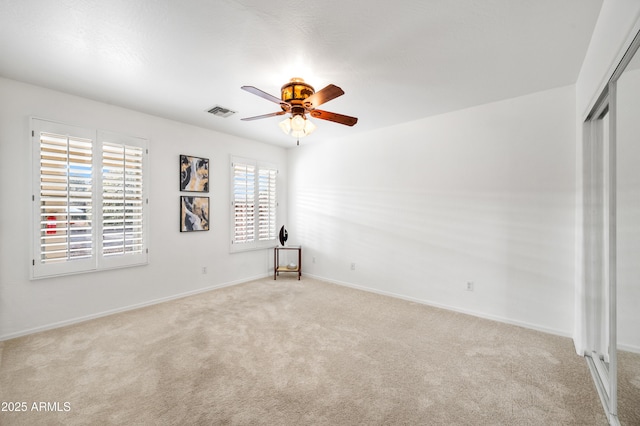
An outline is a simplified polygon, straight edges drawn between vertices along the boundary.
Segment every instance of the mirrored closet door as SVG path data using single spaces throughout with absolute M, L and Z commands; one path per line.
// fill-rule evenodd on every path
M 640 425 L 640 51 L 635 51 L 630 57 L 616 83 L 616 193 L 616 253 L 617 370 L 617 385 L 618 417 L 621 425 Z
M 585 354 L 602 402 L 611 424 L 633 425 L 640 424 L 640 301 L 640 53 L 637 53 L 640 42 L 640 33 L 634 40 L 611 78 L 607 87 L 592 110 L 585 123 L 584 170 L 584 222 L 584 290 L 589 295 L 587 306 L 587 350 Z

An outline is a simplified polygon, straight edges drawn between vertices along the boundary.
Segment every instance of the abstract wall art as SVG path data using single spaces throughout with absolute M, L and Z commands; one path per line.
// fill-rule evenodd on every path
M 180 217 L 180 232 L 205 231 L 209 231 L 209 197 L 181 196 Z
M 209 159 L 186 155 L 180 155 L 180 191 L 195 192 L 209 192 Z

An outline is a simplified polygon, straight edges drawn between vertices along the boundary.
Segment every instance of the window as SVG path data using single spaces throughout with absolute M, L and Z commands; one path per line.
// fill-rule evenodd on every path
M 38 278 L 147 263 L 146 232 L 147 199 L 146 194 L 146 170 L 147 140 L 71 126 L 32 118 L 32 140 L 34 168 L 33 189 L 33 245 L 32 278 Z
M 144 248 L 144 240 L 143 213 L 145 200 L 143 196 L 143 163 L 145 151 L 143 147 L 104 141 L 102 147 L 102 252 L 105 257 L 142 253 Z
M 277 237 L 276 222 L 277 201 L 276 196 L 277 168 L 272 165 L 258 163 L 257 161 L 239 158 L 231 158 L 231 166 L 232 198 L 231 202 L 232 232 L 231 251 L 238 251 L 268 247 L 274 244 Z

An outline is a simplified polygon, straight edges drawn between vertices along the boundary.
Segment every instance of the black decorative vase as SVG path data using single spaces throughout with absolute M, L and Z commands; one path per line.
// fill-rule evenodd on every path
M 283 224 L 279 232 L 279 240 L 282 246 L 284 246 L 288 238 L 288 233 Z

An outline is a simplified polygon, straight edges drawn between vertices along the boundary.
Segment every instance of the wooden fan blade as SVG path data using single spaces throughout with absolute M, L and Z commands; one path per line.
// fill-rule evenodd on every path
M 254 94 L 262 98 L 278 104 L 280 104 L 284 103 L 281 99 L 276 97 L 257 88 L 253 86 L 242 86 L 241 89 L 253 94 Z
M 357 123 L 358 119 L 355 117 L 348 116 L 331 112 L 319 110 L 313 110 L 309 112 L 312 117 L 330 121 L 349 126 L 353 126 Z
M 317 107 L 324 103 L 336 98 L 344 94 L 344 91 L 339 87 L 331 84 L 310 96 L 303 101 L 304 106 L 308 109 L 312 109 Z
M 267 118 L 286 114 L 286 112 L 284 111 L 280 111 L 276 112 L 262 115 L 244 118 L 240 119 L 243 121 L 251 121 L 259 119 Z

